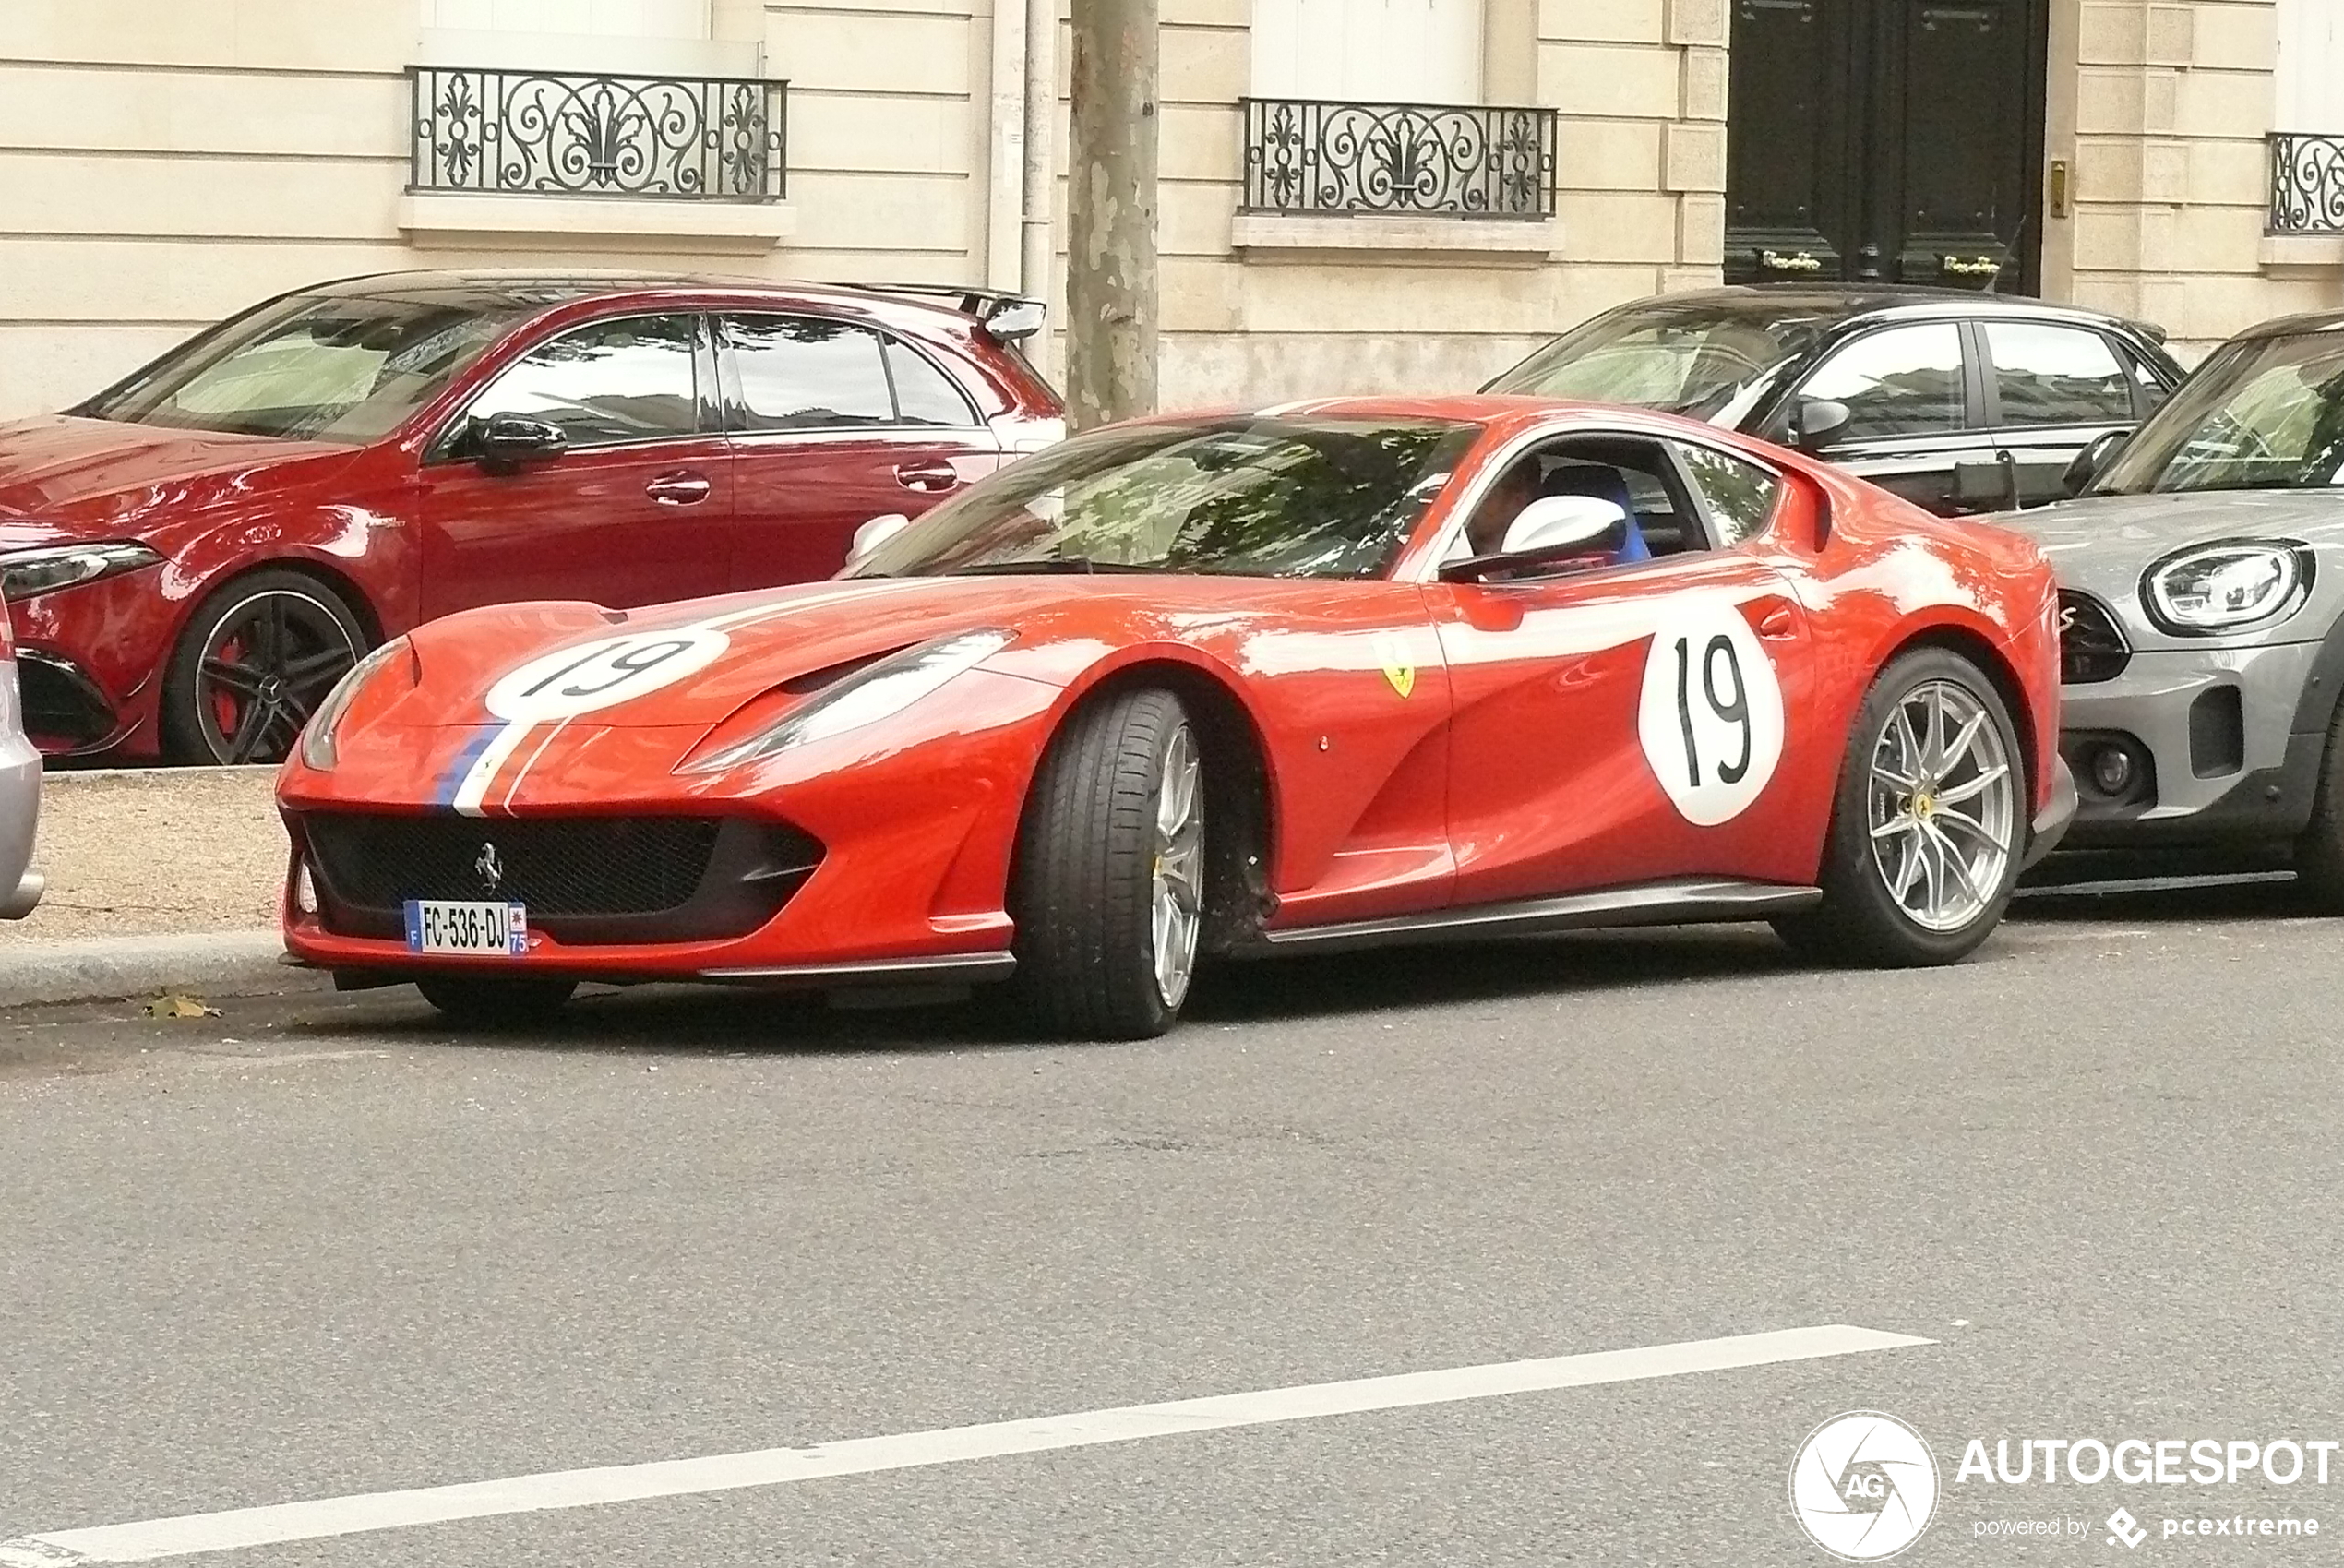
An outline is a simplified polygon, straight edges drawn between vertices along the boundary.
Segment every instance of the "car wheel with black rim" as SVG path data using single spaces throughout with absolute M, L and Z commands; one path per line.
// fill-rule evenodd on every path
M 1776 928 L 1794 949 L 1812 956 L 1885 966 L 1914 966 L 1955 963 L 1973 951 L 1998 924 L 2012 896 L 2028 829 L 2025 772 L 2011 716 L 1995 685 L 1969 661 L 1946 649 L 1922 649 L 1898 658 L 1878 677 L 1858 713 L 1839 781 L 1819 880 L 1824 899 L 1815 911 L 1776 919 Z
M 1147 687 L 1112 694 L 1079 708 L 1054 742 L 1037 778 L 1021 831 L 1011 909 L 1016 923 L 1017 987 L 1038 1020 L 1057 1034 L 1082 1038 L 1143 1038 L 1162 1034 L 1177 1018 L 1192 983 L 1202 918 L 1206 832 L 1203 762 L 1196 734 L 1178 695 Z
M 368 640 L 360 619 L 341 595 L 312 576 L 293 570 L 267 569 L 234 580 L 205 600 L 182 631 L 170 663 L 161 695 L 162 749 L 167 760 L 205 764 L 268 763 L 284 759 L 309 715 L 366 650 Z
M 575 980 L 539 976 L 446 976 L 419 977 L 415 985 L 428 1003 L 453 1022 L 472 1027 L 513 1027 L 543 1023 L 556 1014 L 577 990 Z

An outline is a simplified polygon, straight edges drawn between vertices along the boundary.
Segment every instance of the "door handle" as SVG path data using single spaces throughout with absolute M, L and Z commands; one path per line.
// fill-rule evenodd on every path
M 700 473 L 687 470 L 664 473 L 653 478 L 645 487 L 645 494 L 658 504 L 677 507 L 694 505 L 707 499 L 712 488 L 710 481 Z
M 927 492 L 939 492 L 954 488 L 959 483 L 957 472 L 950 464 L 913 462 L 898 466 L 893 472 L 897 482 L 906 488 Z
M 1761 616 L 1756 625 L 1756 631 L 1761 638 L 1772 640 L 1788 640 L 1795 634 L 1796 617 L 1789 604 L 1778 603 Z

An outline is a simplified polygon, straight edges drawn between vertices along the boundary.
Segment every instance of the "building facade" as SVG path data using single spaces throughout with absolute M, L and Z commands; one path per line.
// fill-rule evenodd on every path
M 1621 300 L 1729 279 L 1876 278 L 2045 293 L 2159 322 L 2186 358 L 2252 320 L 2344 302 L 2344 5 L 2336 0 L 1161 0 L 1162 398 L 1172 406 L 1348 389 L 1470 388 L 1553 333 Z M 308 280 L 430 265 L 627 266 L 810 279 L 977 283 L 1063 298 L 1066 38 L 1062 15 L 1001 0 L 12 0 L 0 9 L 0 418 L 67 404 L 224 313 Z

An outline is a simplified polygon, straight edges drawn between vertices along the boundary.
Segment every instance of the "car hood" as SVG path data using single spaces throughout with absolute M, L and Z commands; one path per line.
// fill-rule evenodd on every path
M 1980 520 L 2031 537 L 2052 564 L 2061 583 L 2113 601 L 2131 601 L 2144 569 L 2159 558 L 2193 544 L 2239 538 L 2290 538 L 2318 545 L 2344 545 L 2344 491 L 2228 491 L 2208 493 L 2087 497 L 2035 509 Z
M 2344 547 L 2344 490 L 2209 490 L 2202 495 L 2098 495 L 1982 520 L 2034 539 L 2064 588 L 2075 588 L 2113 605 L 2136 647 L 2206 647 L 2206 638 L 2175 640 L 2151 625 L 2140 609 L 2140 574 L 2175 550 L 2220 539 L 2296 539 L 2326 551 Z M 2242 639 L 2249 642 L 2315 636 L 2326 623 L 2316 616 L 2297 616 L 2284 626 Z
M 359 449 L 344 445 L 175 429 L 59 415 L 0 424 L 0 549 L 29 545 L 124 537 L 163 519 L 250 494 L 257 483 L 278 483 L 354 460 Z
M 929 640 L 980 628 L 1008 629 L 1015 640 L 986 664 L 1004 673 L 1063 684 L 1105 651 L 1152 641 L 1175 641 L 1206 619 L 1225 626 L 1234 616 L 1288 613 L 1325 595 L 1333 583 L 1246 581 L 1243 611 L 1233 611 L 1229 579 L 1086 575 L 839 580 L 625 613 L 581 603 L 527 604 L 471 611 L 426 625 L 410 635 L 421 682 L 366 719 L 397 725 L 483 725 L 544 715 L 603 726 L 710 726 L 783 684 L 816 690 L 834 672 Z M 552 687 L 533 703 L 497 695 L 528 685 L 615 638 L 700 641 L 666 673 L 621 688 L 623 699 L 568 714 Z M 510 680 L 527 665 L 528 680 Z

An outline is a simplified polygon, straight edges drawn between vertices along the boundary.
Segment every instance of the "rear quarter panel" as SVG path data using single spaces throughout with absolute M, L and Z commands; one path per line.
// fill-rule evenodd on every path
M 1816 641 L 1834 690 L 1851 694 L 1834 724 L 1844 736 L 1874 675 L 1907 646 L 1931 640 L 1983 644 L 2001 664 L 1989 672 L 2001 679 L 2027 762 L 2033 808 L 2048 805 L 2052 782 L 2046 760 L 2055 756 L 2059 713 L 2058 607 L 2053 572 L 2032 543 L 2013 533 L 1973 521 L 1941 518 L 1822 465 L 1797 459 L 1795 469 L 1819 486 L 1829 503 L 1829 518 L 1814 558 L 1812 581 L 1820 602 L 1810 605 L 1825 629 Z

